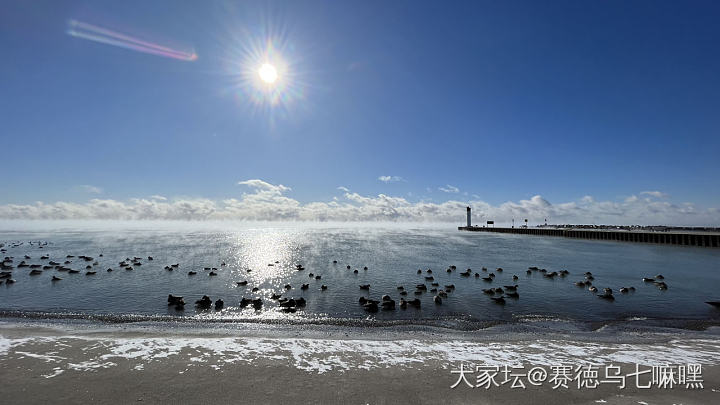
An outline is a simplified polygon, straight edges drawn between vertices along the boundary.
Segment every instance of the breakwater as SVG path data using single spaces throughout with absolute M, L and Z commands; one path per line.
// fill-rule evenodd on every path
M 609 230 L 569 229 L 545 228 L 514 228 L 494 227 L 460 226 L 457 230 L 467 231 L 501 233 L 522 234 L 544 236 L 554 236 L 585 239 L 631 242 L 709 247 L 720 248 L 720 234 L 714 233 L 672 232 L 619 231 Z

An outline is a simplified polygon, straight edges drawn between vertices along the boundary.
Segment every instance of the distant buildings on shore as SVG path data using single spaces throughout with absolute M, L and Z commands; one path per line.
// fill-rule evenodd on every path
M 684 227 L 672 226 L 652 225 L 648 226 L 636 225 L 615 225 L 561 224 L 549 225 L 546 218 L 545 223 L 537 225 L 534 228 L 561 229 L 579 229 L 598 230 L 631 231 L 660 232 L 699 232 L 720 233 L 720 227 Z M 466 212 L 466 228 L 473 228 L 494 226 L 495 220 L 487 220 L 485 224 L 481 225 L 472 225 L 471 216 L 471 207 L 467 205 Z M 528 219 L 524 219 L 524 224 L 519 226 L 519 228 L 529 228 L 528 223 Z M 515 228 L 515 220 L 513 217 L 511 228 Z
M 537 228 L 570 229 L 586 229 L 609 230 L 640 231 L 663 232 L 686 231 L 697 232 L 720 232 L 720 228 L 714 227 L 681 227 L 654 225 L 650 226 L 632 225 L 598 225 L 568 224 L 546 225 L 537 225 Z

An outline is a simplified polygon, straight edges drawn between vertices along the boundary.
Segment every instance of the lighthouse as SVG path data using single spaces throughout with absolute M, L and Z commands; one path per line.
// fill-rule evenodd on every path
M 471 227 L 471 207 L 468 206 L 467 209 L 467 219 L 466 217 L 467 225 L 465 226 L 470 227 Z

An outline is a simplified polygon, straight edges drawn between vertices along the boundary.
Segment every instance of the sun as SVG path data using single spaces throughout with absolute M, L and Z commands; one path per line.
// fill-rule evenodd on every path
M 268 84 L 272 84 L 276 82 L 278 78 L 278 73 L 276 68 L 272 64 L 266 63 L 259 68 L 258 73 L 259 76 L 262 81 Z
M 288 42 L 291 35 L 281 33 L 276 35 L 269 34 L 255 35 L 251 32 L 241 31 L 231 40 L 232 46 L 228 45 L 227 55 L 225 59 L 227 63 L 227 73 L 231 77 L 233 90 L 237 90 L 237 99 L 243 103 L 247 103 L 255 113 L 268 113 L 274 110 L 283 114 L 287 113 L 295 103 L 306 98 L 307 80 L 307 69 L 301 62 L 299 55 L 300 48 L 296 48 Z

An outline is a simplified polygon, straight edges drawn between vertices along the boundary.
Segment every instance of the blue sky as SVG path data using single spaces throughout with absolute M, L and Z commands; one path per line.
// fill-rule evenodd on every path
M 607 1 L 409 2 L 366 1 L 226 2 L 4 1 L 0 7 L 0 82 L 0 132 L 4 173 L 0 204 L 80 203 L 96 198 L 117 201 L 161 195 L 167 198 L 227 200 L 259 189 L 237 183 L 252 179 L 291 188 L 280 193 L 302 204 L 344 198 L 340 185 L 361 196 L 391 195 L 411 202 L 481 201 L 493 206 L 530 199 L 537 194 L 554 204 L 578 201 L 587 195 L 598 201 L 624 202 L 647 191 L 661 192 L 652 197 L 677 206 L 689 202 L 703 209 L 720 206 L 720 135 L 720 27 L 718 2 Z M 159 44 L 197 52 L 197 61 L 186 61 L 138 52 L 67 35 L 69 20 L 77 20 Z M 246 57 L 248 49 L 262 46 L 271 39 L 285 65 L 283 101 L 272 106 L 249 97 L 256 90 L 243 72 L 257 70 L 261 61 Z

